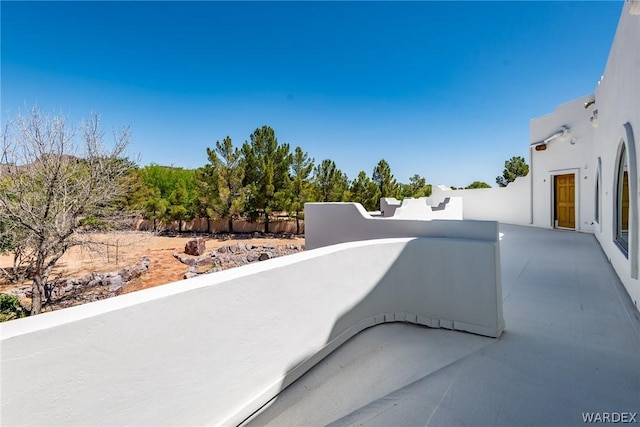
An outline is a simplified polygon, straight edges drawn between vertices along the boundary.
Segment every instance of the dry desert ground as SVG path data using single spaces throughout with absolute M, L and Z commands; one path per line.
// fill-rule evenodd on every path
M 93 233 L 87 236 L 93 242 L 90 248 L 81 246 L 72 248 L 59 260 L 50 278 L 78 278 L 92 272 L 99 273 L 111 272 L 138 263 L 143 256 L 149 257 L 149 271 L 141 277 L 126 284 L 121 293 L 132 292 L 176 281 L 182 280 L 188 266 L 180 262 L 172 255 L 176 252 L 183 253 L 187 241 L 195 237 L 191 235 L 169 236 L 161 236 L 146 232 L 116 232 L 112 233 Z M 220 236 L 200 236 L 205 238 L 207 251 L 214 250 L 225 245 L 233 245 L 238 243 L 251 244 L 257 246 L 272 245 L 277 248 L 287 245 L 304 246 L 304 237 L 292 236 L 288 238 L 237 234 Z M 24 285 L 24 283 L 10 284 L 4 274 L 0 281 L 0 293 L 5 293 L 13 288 Z M 10 268 L 14 259 L 11 254 L 0 255 L 0 268 Z

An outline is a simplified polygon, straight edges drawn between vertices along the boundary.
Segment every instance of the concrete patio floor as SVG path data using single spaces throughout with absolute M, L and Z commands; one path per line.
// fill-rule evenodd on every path
M 593 235 L 574 232 L 502 225 L 501 254 L 505 331 L 498 340 L 465 333 L 400 324 L 385 324 L 367 330 L 353 338 L 289 387 L 246 424 L 252 425 L 298 426 L 313 425 L 410 426 L 512 426 L 583 425 L 583 412 L 640 413 L 640 317 Z

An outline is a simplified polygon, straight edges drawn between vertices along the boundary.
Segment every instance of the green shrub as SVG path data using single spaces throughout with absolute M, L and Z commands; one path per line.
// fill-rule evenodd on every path
M 23 308 L 18 299 L 15 295 L 7 294 L 0 294 L 0 322 L 2 322 L 18 318 L 24 317 L 28 315 L 27 311 Z

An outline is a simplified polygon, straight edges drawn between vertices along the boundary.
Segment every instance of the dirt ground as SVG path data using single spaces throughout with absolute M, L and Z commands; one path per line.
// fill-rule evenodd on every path
M 93 243 L 92 248 L 78 247 L 71 248 L 60 260 L 54 269 L 51 278 L 78 278 L 91 272 L 104 273 L 118 270 L 123 267 L 135 264 L 144 256 L 148 256 L 150 263 L 149 272 L 127 284 L 123 290 L 123 294 L 168 283 L 182 279 L 188 267 L 173 257 L 174 252 L 183 253 L 186 242 L 195 236 L 159 236 L 144 232 L 122 232 L 120 233 L 96 234 L 89 235 Z M 205 236 L 207 250 L 212 250 L 224 245 L 230 245 L 240 242 L 261 246 L 268 243 L 278 247 L 288 244 L 297 245 L 304 245 L 304 238 L 300 237 L 284 238 L 235 235 L 217 238 Z M 9 269 L 12 265 L 13 259 L 11 255 L 1 255 L 0 260 L 0 267 Z M 0 280 L 0 293 L 22 284 L 10 284 L 4 275 Z

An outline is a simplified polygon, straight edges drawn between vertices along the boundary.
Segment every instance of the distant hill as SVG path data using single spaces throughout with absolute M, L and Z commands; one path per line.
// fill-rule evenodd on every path
M 64 154 L 60 155 L 54 154 L 45 154 L 38 159 L 33 162 L 22 165 L 9 164 L 5 163 L 0 163 L 0 176 L 3 176 L 10 172 L 11 168 L 16 168 L 19 170 L 28 169 L 30 165 L 32 165 L 41 161 L 47 161 L 51 158 L 55 158 L 57 156 L 64 162 L 77 162 L 83 159 L 76 156 Z

